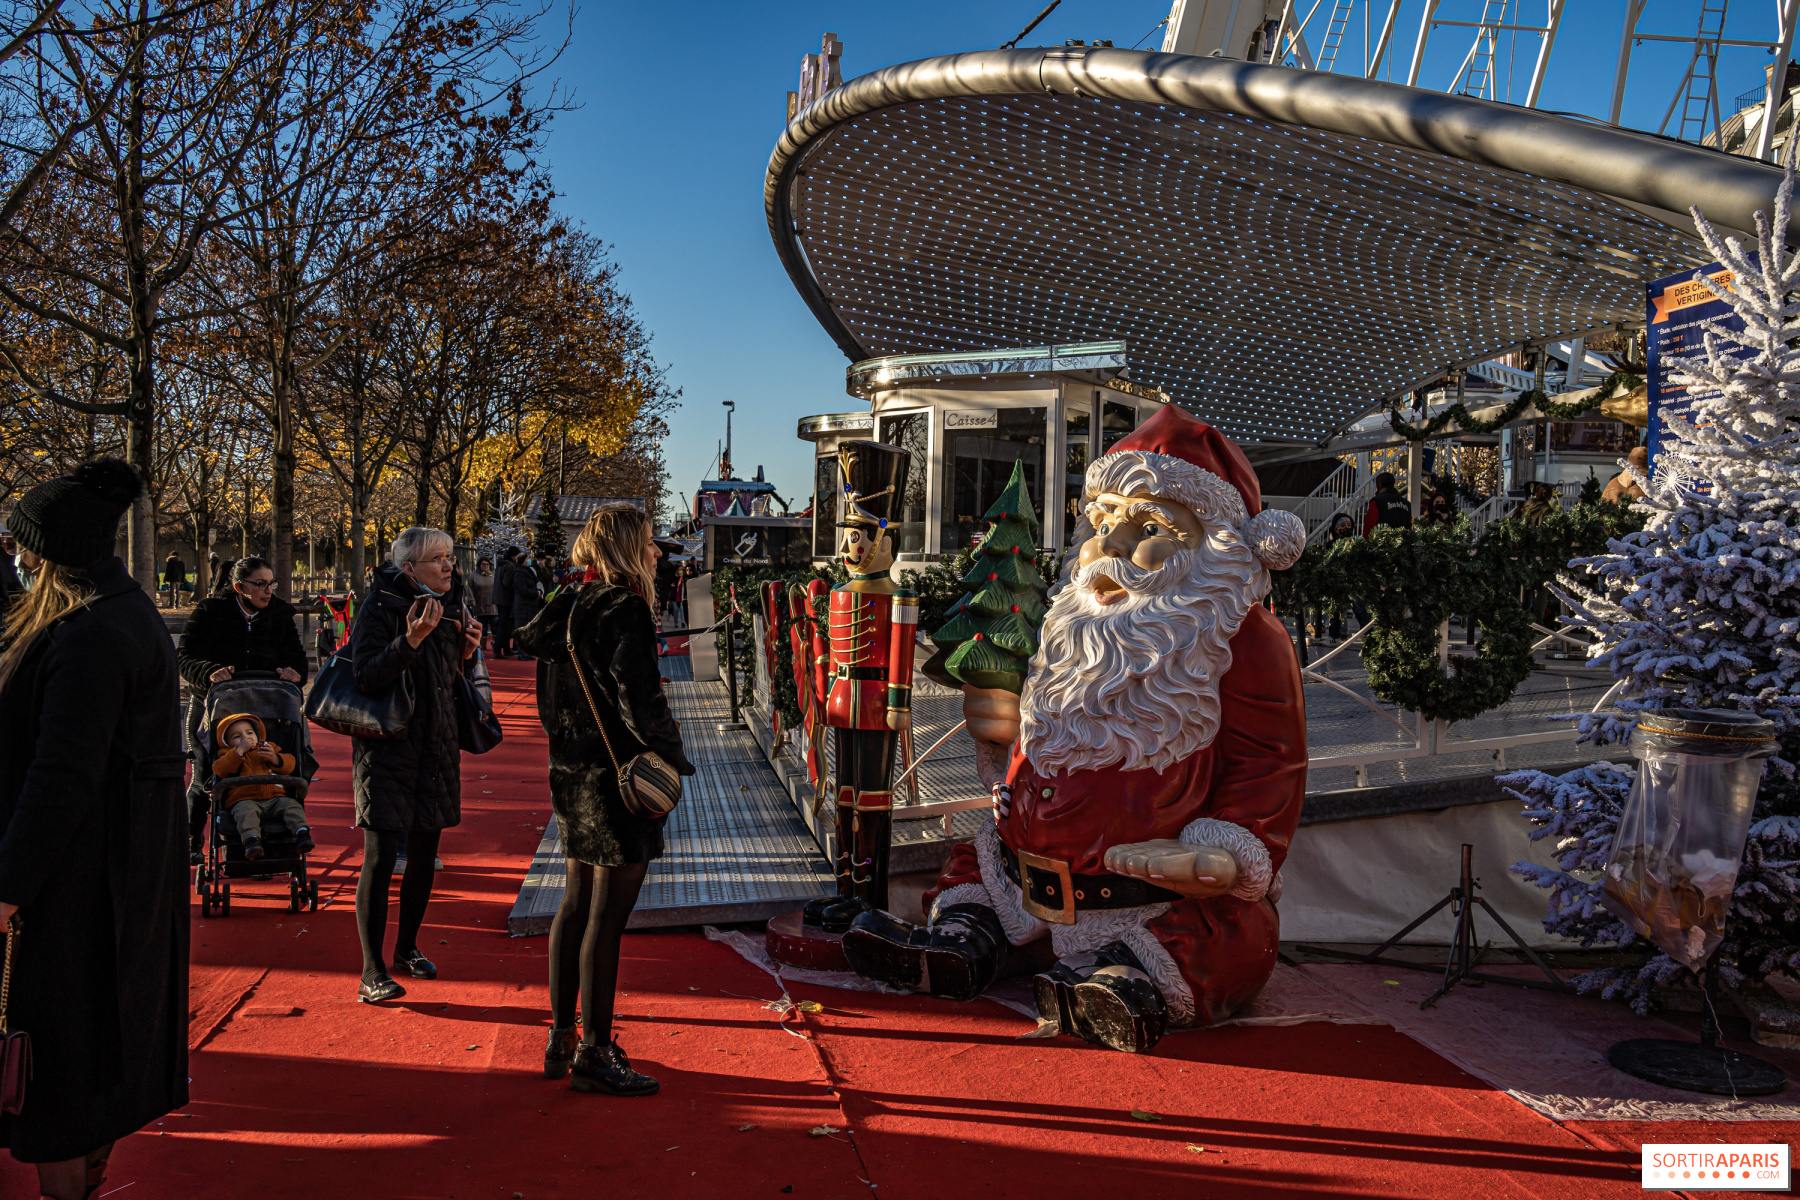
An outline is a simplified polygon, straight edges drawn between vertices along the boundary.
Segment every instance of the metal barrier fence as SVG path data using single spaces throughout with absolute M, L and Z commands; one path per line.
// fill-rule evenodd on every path
M 1576 744 L 1576 718 L 1610 705 L 1621 685 L 1584 679 L 1531 699 L 1515 696 L 1514 712 L 1499 710 L 1461 723 L 1430 718 L 1384 703 L 1368 692 L 1359 668 L 1340 675 L 1373 625 L 1368 622 L 1300 670 L 1308 693 L 1310 773 L 1344 770 L 1360 786 L 1368 786 L 1371 767 L 1466 754 L 1489 756 L 1495 770 L 1506 770 L 1508 753 L 1534 747 Z M 947 832 L 954 815 L 992 803 L 978 781 L 972 740 L 960 736 L 962 694 L 914 673 L 912 729 L 902 742 L 894 817 L 899 820 L 941 819 Z M 773 720 L 773 691 L 763 648 L 765 631 L 760 614 L 752 617 L 754 661 L 742 719 L 769 725 Z M 1561 621 L 1556 628 L 1533 624 L 1539 636 L 1534 653 L 1565 646 L 1585 658 L 1590 641 Z M 808 749 L 804 730 L 783 729 L 780 749 L 798 763 L 806 762 Z M 1448 622 L 1439 628 L 1439 658 L 1447 664 L 1453 653 Z M 825 738 L 821 750 L 829 779 L 833 755 L 832 739 Z M 1321 723 L 1330 723 L 1332 737 L 1317 737 Z M 1604 691 L 1591 706 L 1586 700 L 1594 691 Z M 914 743 L 928 748 L 915 756 Z

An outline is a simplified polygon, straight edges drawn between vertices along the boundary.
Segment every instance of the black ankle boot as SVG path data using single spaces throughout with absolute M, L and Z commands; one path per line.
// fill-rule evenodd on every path
M 576 1091 L 605 1093 L 620 1096 L 648 1096 L 660 1090 L 658 1081 L 632 1069 L 622 1051 L 615 1042 L 603 1047 L 582 1044 L 577 1051 L 571 1071 L 571 1085 Z
M 574 1026 L 566 1027 L 551 1027 L 544 1059 L 544 1074 L 546 1078 L 559 1079 L 568 1073 L 577 1050 L 578 1036 Z
M 870 910 L 868 904 L 860 898 L 849 896 L 833 896 L 820 898 L 807 902 L 802 911 L 803 924 L 832 933 L 842 933 L 851 927 L 856 918 Z
M 843 937 L 843 949 L 852 969 L 862 976 L 947 999 L 964 1000 L 974 999 L 993 981 L 1005 958 L 1008 943 L 998 917 L 987 906 L 968 904 L 945 908 L 931 927 L 915 925 L 883 912 L 869 912 L 857 918 Z
M 1088 975 L 1060 964 L 1033 979 L 1035 1005 L 1040 1021 L 1054 1025 L 1062 1033 L 1125 1052 L 1142 1053 L 1153 1048 L 1168 1029 L 1168 1006 L 1146 973 L 1138 967 L 1121 963 L 1100 966 Z M 1109 956 L 1102 950 L 1103 961 Z

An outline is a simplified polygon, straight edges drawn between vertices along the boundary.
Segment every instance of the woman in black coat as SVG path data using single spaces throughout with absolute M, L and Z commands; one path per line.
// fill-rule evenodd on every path
M 662 854 L 662 821 L 636 816 L 621 801 L 617 776 L 576 671 L 583 670 L 619 764 L 651 749 L 685 775 L 694 774 L 661 688 L 655 625 L 648 599 L 654 592 L 655 548 L 647 515 L 628 504 L 601 506 L 576 539 L 572 557 L 592 581 L 560 590 L 518 637 L 526 650 L 539 658 L 539 714 L 548 735 L 550 791 L 567 857 L 567 885 L 550 933 L 549 962 L 552 1025 L 545 1060 L 546 1076 L 557 1079 L 571 1069 L 574 1088 L 622 1095 L 646 1095 L 657 1091 L 657 1081 L 633 1070 L 611 1031 L 622 936 L 650 862 Z M 574 1027 L 578 996 L 584 1029 L 577 1047 Z M 565 637 L 573 638 L 580 666 L 570 660 Z
M 0 1117 L 0 1138 L 18 1160 L 38 1165 L 40 1193 L 55 1200 L 76 1200 L 99 1190 L 113 1142 L 187 1102 L 187 894 L 182 855 L 182 756 L 176 667 L 171 642 L 152 601 L 111 553 L 118 520 L 142 487 L 134 467 L 104 459 L 33 489 L 22 498 L 9 520 L 34 574 L 33 588 L 8 614 L 0 640 L 0 887 L 0 924 L 18 916 L 8 1023 L 31 1037 L 34 1065 L 21 1114 Z
M 177 654 L 178 667 L 189 688 L 190 701 L 187 724 L 195 754 L 195 766 L 188 794 L 190 862 L 198 863 L 211 800 L 204 781 L 210 770 L 210 757 L 194 735 L 200 726 L 204 703 L 212 685 L 245 671 L 268 671 L 289 682 L 303 686 L 308 673 L 308 658 L 297 627 L 295 606 L 274 593 L 275 575 L 272 565 L 259 557 L 246 557 L 230 565 L 228 591 L 205 599 L 195 606 L 185 626 Z
M 359 999 L 371 1004 L 403 996 L 406 990 L 393 978 L 383 954 L 391 880 L 400 850 L 407 852 L 392 966 L 414 978 L 435 979 L 438 968 L 417 949 L 417 938 L 434 881 L 435 861 L 442 830 L 460 823 L 460 756 L 454 698 L 455 679 L 478 648 L 482 627 L 465 606 L 463 586 L 454 571 L 453 540 L 443 531 L 415 526 L 402 532 L 393 543 L 390 562 L 376 570 L 373 585 L 358 607 L 350 638 L 356 684 L 365 694 L 381 694 L 409 678 L 415 702 L 405 736 L 393 740 L 353 739 L 352 777 L 356 824 L 364 830 L 365 853 L 356 896 L 363 960 Z

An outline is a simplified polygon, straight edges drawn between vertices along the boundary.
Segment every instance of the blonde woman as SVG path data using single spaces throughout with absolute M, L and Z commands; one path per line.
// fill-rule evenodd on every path
M 36 1164 L 41 1196 L 75 1200 L 99 1191 L 114 1142 L 187 1102 L 187 913 L 181 736 L 175 650 L 153 602 L 112 552 L 119 519 L 143 488 L 135 468 L 116 460 L 98 460 L 26 492 L 8 519 L 32 583 L 0 625 L 0 927 L 19 919 L 7 1024 L 32 1039 L 34 1065 L 21 1114 L 0 1117 L 0 1139 L 21 1162 Z
M 546 1077 L 559 1078 L 567 1071 L 576 1090 L 631 1096 L 654 1094 L 658 1082 L 634 1070 L 611 1032 L 622 936 L 649 864 L 663 852 L 661 822 L 636 816 L 624 808 L 612 764 L 564 642 L 571 635 L 614 752 L 621 763 L 648 749 L 657 752 L 686 776 L 695 772 L 684 753 L 680 733 L 661 690 L 655 623 L 651 608 L 658 551 L 647 514 L 628 504 L 600 507 L 576 539 L 571 557 L 588 582 L 560 590 L 516 637 L 524 650 L 540 659 L 538 714 L 549 736 L 550 788 L 566 853 L 568 884 L 550 933 L 549 974 L 552 1026 L 545 1058 Z M 585 1022 L 577 1045 L 575 1016 L 578 997 Z

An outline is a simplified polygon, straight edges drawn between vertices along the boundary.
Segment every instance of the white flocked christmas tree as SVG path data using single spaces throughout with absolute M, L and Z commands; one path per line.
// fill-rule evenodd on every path
M 1575 619 L 1597 638 L 1592 660 L 1621 682 L 1609 710 L 1583 720 L 1582 736 L 1601 742 L 1625 742 L 1638 711 L 1662 707 L 1717 707 L 1752 711 L 1773 721 L 1782 739 L 1782 755 L 1764 779 L 1718 962 L 1730 987 L 1776 975 L 1800 976 L 1800 792 L 1792 770 L 1800 761 L 1800 259 L 1786 249 L 1794 172 L 1789 166 L 1775 201 L 1772 221 L 1758 213 L 1755 253 L 1693 214 L 1706 247 L 1733 276 L 1728 289 L 1713 285 L 1744 323 L 1741 333 L 1708 329 L 1704 357 L 1676 360 L 1670 375 L 1693 392 L 1687 412 L 1667 415 L 1654 475 L 1637 507 L 1647 517 L 1644 530 L 1612 541 L 1606 554 L 1576 561 L 1561 582 Z M 1529 770 L 1500 777 L 1502 785 L 1525 802 L 1533 839 L 1552 839 L 1556 867 L 1517 863 L 1515 872 L 1551 892 L 1546 928 L 1594 946 L 1630 946 L 1636 935 L 1600 905 L 1598 873 L 1631 782 L 1631 765 L 1598 764 L 1557 777 Z M 1639 969 L 1602 969 L 1581 976 L 1577 986 L 1649 1008 L 1652 985 L 1676 980 L 1684 969 L 1657 952 Z

